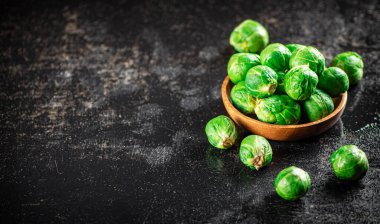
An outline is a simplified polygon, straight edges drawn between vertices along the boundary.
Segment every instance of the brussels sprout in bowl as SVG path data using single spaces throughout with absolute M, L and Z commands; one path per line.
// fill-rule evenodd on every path
M 347 100 L 347 92 L 339 95 L 338 97 L 332 98 L 334 105 L 334 111 L 328 115 L 318 120 L 312 122 L 300 124 L 295 124 L 283 125 L 266 123 L 254 118 L 239 111 L 232 103 L 230 96 L 231 88 L 234 86 L 227 75 L 223 83 L 221 90 L 223 103 L 230 117 L 239 125 L 243 127 L 252 133 L 259 135 L 271 140 L 284 141 L 292 141 L 304 139 L 321 134 L 333 126 L 340 118 L 345 108 Z

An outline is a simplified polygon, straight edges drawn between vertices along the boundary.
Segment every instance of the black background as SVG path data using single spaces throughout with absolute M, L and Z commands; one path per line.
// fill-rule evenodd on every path
M 0 20 L 0 122 L 0 221 L 23 223 L 204 223 L 230 223 L 343 222 L 348 223 L 379 222 L 380 218 L 380 139 L 379 89 L 380 13 L 378 1 L 238 1 L 81 1 L 47 1 L 2 1 Z M 240 163 L 236 147 L 222 153 L 209 147 L 203 128 L 207 121 L 218 114 L 226 114 L 220 98 L 220 85 L 226 74 L 226 64 L 233 51 L 228 43 L 229 34 L 236 25 L 248 17 L 260 22 L 268 29 L 271 42 L 312 44 L 323 52 L 329 64 L 334 56 L 343 51 L 355 51 L 362 55 L 365 65 L 364 79 L 349 91 L 349 99 L 343 118 L 328 132 L 307 141 L 282 143 L 271 141 L 275 157 L 270 166 L 258 172 L 251 171 Z M 341 183 L 332 175 L 328 159 L 331 153 L 342 144 L 356 144 L 367 153 L 370 169 L 362 181 L 355 183 Z M 304 198 L 294 202 L 285 202 L 275 195 L 272 182 L 279 171 L 294 164 L 308 171 L 312 179 L 312 188 Z M 240 128 L 241 137 L 248 134 Z

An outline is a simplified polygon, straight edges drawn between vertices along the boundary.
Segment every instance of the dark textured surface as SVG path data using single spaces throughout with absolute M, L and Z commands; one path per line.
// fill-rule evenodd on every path
M 380 221 L 380 116 L 379 111 L 380 87 L 380 31 L 380 7 L 376 0 L 362 2 L 356 1 L 305 2 L 247 1 L 232 2 L 206 1 L 200 3 L 141 1 L 76 2 L 28 1 L 23 2 L 2 1 L 0 20 L 0 122 L 0 221 L 23 223 L 113 223 L 117 222 L 174 223 L 211 223 L 314 222 L 375 223 Z M 217 115 L 226 113 L 222 105 L 219 88 L 225 75 L 228 58 L 233 52 L 228 43 L 229 34 L 233 27 L 246 18 L 252 18 L 261 22 L 269 29 L 271 42 L 296 43 L 315 45 L 324 53 L 329 63 L 335 54 L 348 50 L 356 51 L 363 56 L 365 63 L 365 76 L 361 83 L 349 91 L 349 101 L 343 117 L 333 129 L 316 138 L 301 142 L 286 143 L 272 142 L 274 157 L 272 164 L 259 172 L 253 172 L 244 167 L 239 160 L 236 147 L 224 154 L 209 148 L 203 129 L 208 120 Z M 356 144 L 368 154 L 370 169 L 365 178 L 358 183 L 346 184 L 338 182 L 331 172 L 328 159 L 333 150 L 345 143 Z M 272 182 L 278 171 L 290 165 L 295 165 L 308 171 L 312 179 L 312 188 L 305 197 L 295 202 L 285 202 L 275 195 Z

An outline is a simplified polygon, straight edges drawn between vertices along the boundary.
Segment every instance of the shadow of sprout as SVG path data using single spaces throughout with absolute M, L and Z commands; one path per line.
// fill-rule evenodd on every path
M 350 197 L 366 187 L 365 186 L 362 182 L 361 180 L 353 181 L 342 181 L 336 178 L 335 176 L 331 175 L 328 179 L 325 186 L 325 191 L 327 195 L 330 195 L 335 197 L 336 198 L 344 199 L 345 198 Z
M 210 146 L 205 153 L 205 160 L 209 169 L 213 172 L 219 174 L 223 175 L 223 177 L 228 179 L 228 180 L 238 184 L 240 186 L 250 185 L 256 183 L 261 177 L 261 180 L 267 180 L 271 174 L 271 170 L 270 165 L 261 168 L 259 172 L 251 169 L 243 164 L 240 160 L 239 155 L 239 148 L 236 146 L 224 151 L 214 148 Z

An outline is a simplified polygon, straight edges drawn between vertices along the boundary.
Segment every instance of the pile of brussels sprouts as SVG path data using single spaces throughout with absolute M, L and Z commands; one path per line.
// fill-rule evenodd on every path
M 333 112 L 334 108 L 332 97 L 336 97 L 348 90 L 349 85 L 354 85 L 363 78 L 363 62 L 361 56 L 354 52 L 346 52 L 336 55 L 328 69 L 325 65 L 325 58 L 321 52 L 314 47 L 297 44 L 290 44 L 272 43 L 268 45 L 269 39 L 267 30 L 259 23 L 252 20 L 246 20 L 236 27 L 231 34 L 230 43 L 238 53 L 232 55 L 228 63 L 227 70 L 230 80 L 234 85 L 231 90 L 230 97 L 234 106 L 245 114 L 255 116 L 261 121 L 273 124 L 287 125 L 300 123 L 302 113 L 307 121 L 316 121 Z
M 230 43 L 238 53 L 231 56 L 227 68 L 229 77 L 233 85 L 230 96 L 233 104 L 243 113 L 250 115 L 256 115 L 259 120 L 264 122 L 281 125 L 298 124 L 301 119 L 301 110 L 309 121 L 316 121 L 330 114 L 334 109 L 332 98 L 347 91 L 350 85 L 355 84 L 363 78 L 363 62 L 360 56 L 354 52 L 345 52 L 336 56 L 331 63 L 332 67 L 326 68 L 324 56 L 314 47 L 297 44 L 283 45 L 279 43 L 268 44 L 269 38 L 267 30 L 258 22 L 251 20 L 246 20 L 236 27 L 231 34 Z M 330 156 L 330 162 L 334 173 L 339 180 L 358 180 L 365 176 L 368 169 L 368 161 L 365 153 L 354 145 L 344 145 L 337 150 Z M 278 195 L 286 200 L 295 200 L 303 196 L 311 188 L 311 178 L 307 172 L 295 166 L 291 166 L 278 173 L 273 185 Z M 242 163 L 254 171 L 270 164 L 272 160 L 272 149 L 270 144 L 264 137 L 257 135 L 249 135 L 242 140 L 240 144 L 239 156 Z M 233 121 L 228 116 L 220 115 L 208 121 L 205 130 L 210 145 L 223 150 L 232 147 L 238 139 L 238 131 Z

